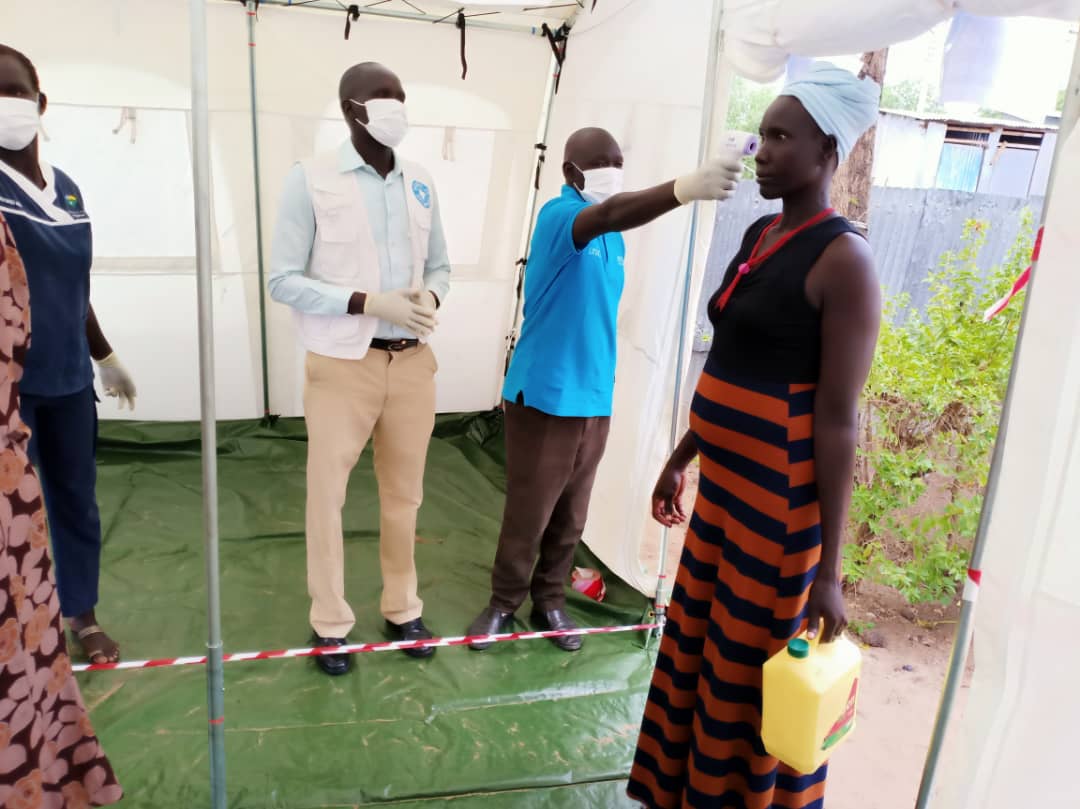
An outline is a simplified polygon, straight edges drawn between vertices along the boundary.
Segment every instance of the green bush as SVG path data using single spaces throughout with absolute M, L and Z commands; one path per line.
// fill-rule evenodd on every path
M 938 269 L 927 279 L 932 293 L 924 312 L 914 312 L 905 297 L 889 301 L 862 410 L 857 478 L 851 507 L 852 536 L 845 550 L 844 573 L 849 583 L 869 580 L 895 587 L 910 603 L 951 600 L 964 577 L 978 521 L 1022 309 L 1020 298 L 988 324 L 983 322 L 982 313 L 1006 292 L 1030 261 L 1033 239 L 1032 215 L 1025 211 L 1020 235 L 1004 263 L 983 274 L 977 260 L 986 240 L 987 225 L 974 220 L 966 223 L 959 250 L 942 255 Z

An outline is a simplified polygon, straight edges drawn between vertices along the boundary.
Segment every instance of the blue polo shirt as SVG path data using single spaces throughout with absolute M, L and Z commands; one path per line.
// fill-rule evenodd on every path
M 558 417 L 595 417 L 611 415 L 616 361 L 616 329 L 618 308 L 624 285 L 625 244 L 620 233 L 610 233 L 596 238 L 579 251 L 573 242 L 572 229 L 575 218 L 588 205 L 574 188 L 564 185 L 560 196 L 548 202 L 539 214 L 532 239 L 525 276 L 523 325 L 504 385 L 503 398 L 515 403 L 520 395 L 525 405 Z
M 8 222 L 28 277 L 30 295 L 32 337 L 19 390 L 26 395 L 57 397 L 80 392 L 93 384 L 93 373 L 86 332 L 92 252 L 91 225 L 78 187 L 65 173 L 42 164 L 47 188 L 41 189 L 6 164 L 0 163 L 0 211 Z

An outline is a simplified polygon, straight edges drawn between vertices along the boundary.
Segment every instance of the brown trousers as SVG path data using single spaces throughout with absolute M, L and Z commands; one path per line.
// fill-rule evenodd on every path
M 373 349 L 361 360 L 340 360 L 310 353 L 306 357 L 304 403 L 308 440 L 306 529 L 308 590 L 312 601 L 309 621 L 319 637 L 344 638 L 356 621 L 345 595 L 342 514 L 349 476 L 371 437 L 374 444 L 374 465 L 379 491 L 380 513 L 380 558 L 383 587 L 380 609 L 386 620 L 399 624 L 421 617 L 423 604 L 418 595 L 414 553 L 417 515 L 421 503 L 427 450 L 434 425 L 436 360 L 430 348 L 424 345 L 394 353 Z
M 584 530 L 595 474 L 606 445 L 610 421 L 609 417 L 577 418 L 553 416 L 523 405 L 504 402 L 505 424 L 507 491 L 504 515 L 492 576 L 491 607 L 514 613 L 531 593 L 534 605 L 545 610 L 560 608 L 565 605 L 565 588 L 576 548 Z

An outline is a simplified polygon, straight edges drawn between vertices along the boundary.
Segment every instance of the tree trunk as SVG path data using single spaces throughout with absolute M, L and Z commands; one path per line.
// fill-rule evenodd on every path
M 850 220 L 865 232 L 868 224 L 876 127 L 871 129 L 860 138 L 847 160 L 838 168 L 832 187 L 832 202 L 837 211 Z M 880 85 L 883 84 L 888 54 L 888 49 L 862 54 L 863 67 L 859 76 L 869 76 Z
M 872 184 L 875 135 L 876 127 L 873 127 L 860 138 L 846 162 L 840 166 L 835 176 L 831 191 L 832 202 L 837 211 L 855 224 L 865 236 L 868 230 L 869 210 Z M 873 406 L 865 400 L 859 412 L 859 443 L 863 453 L 858 457 L 855 472 L 856 485 L 870 486 L 876 474 L 871 457 L 875 441 L 873 418 Z M 880 85 L 883 85 L 888 55 L 886 49 L 862 54 L 863 67 L 859 76 L 869 76 Z

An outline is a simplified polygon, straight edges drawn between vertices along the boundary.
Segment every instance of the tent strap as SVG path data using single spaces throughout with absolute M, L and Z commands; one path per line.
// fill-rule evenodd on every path
M 456 25 L 460 32 L 460 56 L 462 68 L 462 81 L 466 78 L 468 70 L 468 65 L 466 55 L 466 16 L 463 11 L 459 11 L 457 16 Z
M 557 67 L 554 91 L 557 95 L 561 78 L 562 70 L 565 61 L 570 31 L 570 27 L 565 23 L 553 31 L 546 23 L 542 23 L 541 30 L 544 36 L 548 39 Z
M 542 142 L 534 145 L 534 148 L 538 151 L 537 164 L 535 172 L 534 186 L 534 190 L 539 191 L 542 170 L 546 159 L 547 144 Z
M 358 5 L 352 4 L 346 10 L 346 18 L 344 30 L 344 39 L 349 40 L 351 32 L 352 23 L 359 21 L 360 10 Z

